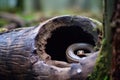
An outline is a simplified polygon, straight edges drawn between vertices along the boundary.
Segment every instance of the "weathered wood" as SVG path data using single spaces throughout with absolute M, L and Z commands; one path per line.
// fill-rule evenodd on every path
M 31 27 L 19 29 L 14 30 L 10 31 L 0 34 L 0 80 L 47 80 L 66 80 L 72 78 L 72 80 L 75 80 L 80 78 L 81 77 L 76 78 L 75 74 L 76 75 L 80 74 L 81 70 L 81 66 L 79 63 L 71 64 L 67 63 L 65 58 L 66 58 L 64 51 L 63 53 L 58 50 L 57 53 L 56 51 L 55 53 L 53 48 L 58 49 L 57 46 L 61 45 L 59 44 L 64 44 L 59 48 L 65 47 L 65 49 L 70 45 L 74 43 L 82 42 L 83 43 L 88 43 L 94 46 L 96 46 L 96 45 L 98 38 L 98 34 L 95 29 L 96 27 L 94 23 L 89 19 L 85 17 L 75 16 L 59 16 L 46 21 L 39 25 L 35 27 Z M 86 76 L 84 72 L 83 76 L 85 77 L 82 79 L 86 79 L 85 78 L 88 74 Z M 96 57 L 93 58 L 95 59 L 90 58 L 90 59 L 95 61 Z M 86 66 L 88 66 L 89 65 L 87 60 Z M 58 35 L 55 36 L 53 35 L 58 34 L 59 32 L 59 38 Z M 93 64 L 89 66 L 91 67 L 92 65 L 92 69 L 94 64 Z M 59 40 L 56 41 L 57 37 Z M 93 71 L 92 70 L 88 71 L 89 72 Z M 74 32 L 72 35 L 71 32 Z M 50 51 L 53 50 L 53 53 Z M 85 71 L 87 70 L 89 69 L 85 69 Z M 63 36 L 66 35 L 67 33 L 67 36 Z M 75 28 L 75 32 L 74 30 Z

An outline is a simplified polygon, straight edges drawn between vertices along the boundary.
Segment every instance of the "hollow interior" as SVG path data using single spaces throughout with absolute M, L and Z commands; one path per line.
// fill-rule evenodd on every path
M 47 44 L 45 45 L 46 49 L 45 48 L 46 53 L 50 55 L 53 61 L 54 60 L 65 61 L 67 62 L 66 53 L 65 55 L 66 50 L 68 47 L 69 46 L 74 43 L 88 43 L 94 46 L 95 44 L 93 37 L 90 33 L 83 31 L 83 29 L 79 26 L 62 26 L 56 29 L 51 32 L 51 36 L 48 40 L 47 38 Z

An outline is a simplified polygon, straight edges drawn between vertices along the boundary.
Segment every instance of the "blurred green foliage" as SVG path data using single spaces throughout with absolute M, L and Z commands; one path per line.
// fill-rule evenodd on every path
M 0 0 L 0 12 L 4 12 L 8 13 L 15 14 L 23 19 L 23 22 L 24 20 L 26 24 L 23 26 L 32 26 L 52 17 L 62 15 L 77 15 L 90 17 L 94 19 L 96 19 L 102 22 L 103 14 L 103 7 L 102 0 Z M 10 23 L 11 22 L 4 20 L 6 19 L 1 19 L 1 16 L 0 18 L 0 27 L 4 26 L 5 25 Z M 43 21 L 40 21 L 41 20 Z

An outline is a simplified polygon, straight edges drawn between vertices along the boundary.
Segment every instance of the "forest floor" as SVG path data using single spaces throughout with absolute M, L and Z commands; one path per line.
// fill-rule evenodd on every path
M 67 10 L 69 11 L 65 11 L 60 13 L 54 12 L 49 15 L 46 15 L 42 12 L 36 12 L 27 14 L 19 13 L 14 13 L 4 12 L 0 12 L 0 34 L 1 32 L 5 32 L 5 31 L 17 28 L 26 27 L 34 26 L 40 24 L 40 23 L 45 21 L 46 20 L 56 16 L 65 15 L 76 15 L 89 17 L 97 20 L 101 22 L 103 21 L 103 15 L 101 14 L 97 15 L 99 14 L 95 14 L 87 11 L 79 11 Z

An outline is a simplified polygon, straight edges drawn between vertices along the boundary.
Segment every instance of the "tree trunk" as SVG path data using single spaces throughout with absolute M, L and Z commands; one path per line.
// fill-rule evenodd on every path
M 112 62 L 111 75 L 111 79 L 114 80 L 120 80 L 120 75 L 119 77 L 120 71 L 120 44 L 119 46 L 120 42 L 120 0 L 115 0 L 114 12 L 112 20 L 112 25 L 113 29 L 112 27 L 113 31 L 113 38 L 112 36 L 113 40 L 112 44 L 113 42 L 112 47 L 112 51 L 113 49 L 112 54 Z
M 119 23 L 120 15 L 120 0 L 105 0 L 105 6 L 104 27 L 104 37 L 101 51 L 96 63 L 96 65 L 94 71 L 88 79 L 91 80 L 111 80 L 109 79 L 116 80 L 120 80 L 119 73 L 120 75 L 120 45 L 119 47 L 120 41 L 120 37 L 119 39 L 120 33 L 120 21 Z

